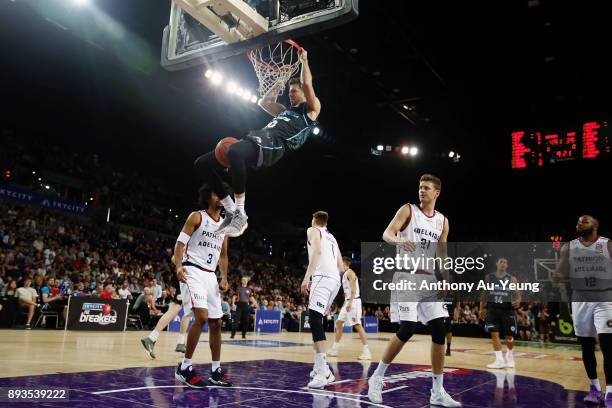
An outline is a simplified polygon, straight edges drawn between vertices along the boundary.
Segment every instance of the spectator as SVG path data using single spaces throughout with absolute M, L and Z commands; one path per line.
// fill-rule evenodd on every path
M 52 277 L 49 277 L 45 286 L 41 289 L 42 305 L 43 310 L 53 311 L 61 314 L 65 321 L 66 315 L 67 303 L 63 295 L 61 295 L 58 290 L 54 296 L 53 293 L 54 293 L 53 288 L 55 288 L 56 283 L 56 279 Z M 46 325 L 46 319 L 43 319 L 43 326 Z
M 9 280 L 2 290 L 2 296 L 4 297 L 8 297 L 12 296 L 14 297 L 17 290 L 17 281 L 15 280 Z
M 31 328 L 31 322 L 34 315 L 35 308 L 39 306 L 36 301 L 38 296 L 35 290 L 31 286 L 32 281 L 30 277 L 26 277 L 24 281 L 24 286 L 17 289 L 15 293 L 15 297 L 18 298 L 19 307 L 22 309 L 27 309 L 28 311 L 27 320 L 26 324 L 25 329 L 30 330 Z
M 76 287 L 76 290 L 72 292 L 72 296 L 79 297 L 83 297 L 87 296 L 84 289 L 84 283 L 80 282 L 79 282 Z
M 384 314 L 380 306 L 378 306 L 375 313 L 375 317 L 379 320 L 383 320 L 384 318 Z
M 159 299 L 161 297 L 162 293 L 162 288 L 158 283 L 157 279 L 152 279 L 151 287 L 153 290 L 153 296 L 155 300 Z
M 110 284 L 109 283 L 99 295 L 100 298 L 111 300 L 114 298 L 115 298 L 115 294 L 114 287 Z
M 126 280 L 124 280 L 121 287 L 118 292 L 120 298 L 123 299 L 128 299 L 132 301 L 133 297 L 129 288 L 129 282 Z

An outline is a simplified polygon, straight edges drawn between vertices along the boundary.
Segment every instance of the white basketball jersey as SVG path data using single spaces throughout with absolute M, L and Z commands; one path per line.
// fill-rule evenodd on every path
M 436 244 L 439 240 L 443 230 L 445 221 L 445 216 L 441 213 L 434 211 L 434 215 L 430 217 L 425 214 L 418 205 L 410 204 L 411 210 L 411 215 L 408 222 L 397 234 L 398 237 L 411 242 L 420 243 L 417 247 L 418 253 L 408 252 L 403 247 L 398 247 L 398 254 L 403 257 L 404 253 L 412 257 L 417 256 L 430 257 L 432 258 L 436 256 Z
M 336 240 L 332 234 L 328 232 L 326 228 L 318 227 L 314 227 L 321 233 L 321 253 L 318 264 L 312 276 L 325 276 L 332 277 L 337 280 L 340 280 L 340 274 L 338 268 L 337 258 L 339 255 L 339 248 Z M 312 249 L 310 242 L 307 242 L 308 246 L 308 254 L 310 259 Z
M 199 211 L 201 217 L 201 221 L 192 234 L 186 246 L 183 258 L 183 262 L 190 262 L 199 266 L 208 271 L 214 272 L 216 270 L 225 234 L 214 233 L 219 227 L 224 217 L 220 217 L 218 221 L 213 220 L 206 211 Z
M 612 289 L 612 261 L 608 247 L 608 238 L 600 237 L 589 246 L 585 246 L 579 239 L 575 239 L 570 242 L 569 255 L 570 272 L 569 273 L 571 285 L 573 290 L 607 290 Z
M 342 274 L 342 286 L 344 291 L 345 297 L 345 299 L 350 299 L 351 295 L 351 284 L 348 278 L 348 270 Z M 356 279 L 356 290 L 355 299 L 360 298 L 360 294 L 359 283 L 357 276 Z

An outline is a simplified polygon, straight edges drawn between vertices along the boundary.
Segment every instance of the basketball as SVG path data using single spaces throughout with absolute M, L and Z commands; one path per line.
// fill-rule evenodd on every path
M 239 141 L 238 139 L 231 137 L 227 137 L 220 140 L 216 146 L 215 151 L 215 157 L 218 162 L 223 166 L 227 168 L 231 167 L 228 159 L 226 155 L 227 149 L 233 144 Z

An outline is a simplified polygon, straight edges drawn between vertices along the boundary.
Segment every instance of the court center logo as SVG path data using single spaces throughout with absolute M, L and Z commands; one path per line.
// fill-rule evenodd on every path
M 82 310 L 79 319 L 80 322 L 95 323 L 105 326 L 103 325 L 113 324 L 117 322 L 117 311 L 112 309 L 111 304 L 101 303 L 83 303 Z

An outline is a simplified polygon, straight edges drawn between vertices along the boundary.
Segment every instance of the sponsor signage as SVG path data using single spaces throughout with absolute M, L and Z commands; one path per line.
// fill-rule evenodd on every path
M 68 310 L 68 317 L 66 323 L 66 330 L 85 330 L 108 331 L 124 331 L 126 326 L 127 314 L 129 301 L 122 299 L 113 299 L 74 297 L 69 297 Z

